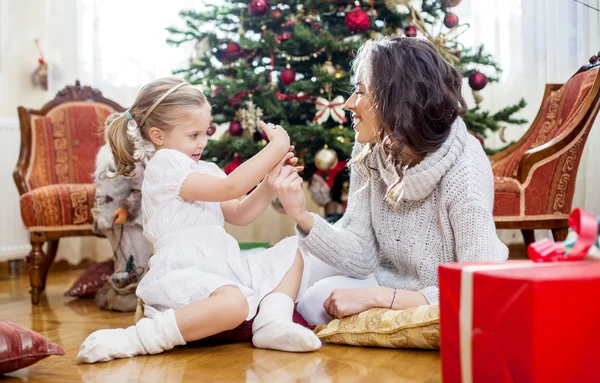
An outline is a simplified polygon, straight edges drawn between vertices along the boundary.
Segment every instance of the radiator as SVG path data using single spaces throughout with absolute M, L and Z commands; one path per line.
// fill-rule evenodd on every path
M 5 118 L 0 117 L 0 206 L 2 214 L 0 214 L 0 261 L 24 258 L 29 252 L 31 248 L 29 241 L 29 234 L 22 222 L 19 205 L 19 194 L 12 177 L 12 173 L 15 168 L 18 158 L 20 146 L 20 131 L 18 118 L 15 117 Z

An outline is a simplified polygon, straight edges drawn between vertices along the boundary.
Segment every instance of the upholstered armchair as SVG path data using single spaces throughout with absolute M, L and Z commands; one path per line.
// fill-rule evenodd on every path
M 83 86 L 77 81 L 75 86 L 69 86 L 58 92 L 55 98 L 38 110 L 29 109 L 22 107 L 18 108 L 21 132 L 21 143 L 19 159 L 13 176 L 20 195 L 20 205 L 22 220 L 29 231 L 32 249 L 27 258 L 31 288 L 31 299 L 33 304 L 39 304 L 40 295 L 44 289 L 48 272 L 56 254 L 60 238 L 68 236 L 86 236 L 93 235 L 91 228 L 93 221 L 91 210 L 93 206 L 95 191 L 93 180 L 96 153 L 104 143 L 102 131 L 107 116 L 116 111 L 124 111 L 120 105 L 103 97 L 101 92 L 88 86 Z M 42 247 L 44 243 L 48 244 L 46 254 Z
M 578 167 L 587 137 L 600 108 L 600 54 L 595 56 L 564 84 L 547 84 L 541 106 L 535 119 L 529 129 L 517 143 L 491 157 L 492 167 L 495 178 L 494 220 L 498 229 L 521 229 L 526 245 L 534 241 L 534 229 L 551 229 L 555 240 L 560 241 L 564 240 L 568 232 L 568 217 L 571 211 Z

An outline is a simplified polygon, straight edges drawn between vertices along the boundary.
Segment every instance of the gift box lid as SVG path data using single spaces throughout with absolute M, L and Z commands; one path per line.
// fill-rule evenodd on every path
M 440 274 L 443 270 L 454 271 L 459 274 L 466 266 L 485 266 L 490 265 L 490 269 L 476 270 L 475 274 L 485 276 L 505 279 L 520 280 L 525 280 L 533 282 L 550 281 L 562 281 L 575 280 L 580 281 L 589 279 L 594 280 L 600 278 L 600 261 L 590 260 L 567 262 L 538 263 L 527 260 L 511 260 L 501 263 L 478 262 L 456 263 L 446 263 L 439 266 Z M 494 269 L 494 265 L 500 268 Z

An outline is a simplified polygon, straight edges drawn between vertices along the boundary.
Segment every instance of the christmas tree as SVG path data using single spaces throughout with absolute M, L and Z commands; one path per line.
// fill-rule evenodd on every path
M 174 74 L 183 74 L 189 83 L 201 85 L 213 106 L 213 125 L 209 132 L 213 138 L 206 149 L 205 157 L 214 160 L 228 172 L 263 148 L 267 141 L 256 125 L 261 120 L 283 125 L 289 133 L 305 171 L 302 176 L 311 183 L 313 197 L 321 206 L 331 201 L 342 202 L 348 174 L 344 170 L 345 161 L 350 156 L 354 133 L 347 121 L 349 116 L 342 107 L 352 88 L 349 71 L 353 54 L 366 39 L 392 34 L 426 37 L 435 45 L 442 56 L 461 71 L 473 90 L 477 106 L 463 116 L 469 130 L 481 140 L 490 132 L 498 131 L 506 124 L 520 124 L 526 121 L 512 118 L 514 113 L 525 106 L 524 100 L 493 114 L 480 109 L 481 96 L 477 93 L 489 82 L 497 81 L 500 69 L 483 47 L 465 48 L 456 40 L 469 26 L 462 25 L 451 9 L 462 0 L 423 0 L 419 10 L 412 7 L 410 0 L 371 0 L 363 1 L 327 0 L 290 0 L 280 4 L 270 0 L 232 1 L 222 5 L 207 5 L 204 11 L 185 10 L 180 13 L 186 28 L 167 28 L 171 35 L 167 42 L 176 45 L 193 42 L 196 46 L 196 54 L 185 68 L 175 70 Z

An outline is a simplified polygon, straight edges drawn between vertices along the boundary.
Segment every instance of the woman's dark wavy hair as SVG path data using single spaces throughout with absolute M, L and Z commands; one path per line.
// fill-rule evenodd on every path
M 370 40 L 361 46 L 353 63 L 354 80 L 363 84 L 372 100 L 375 109 L 382 121 L 379 131 L 381 149 L 389 164 L 396 168 L 400 167 L 402 150 L 405 144 L 417 155 L 424 156 L 439 149 L 448 137 L 453 122 L 468 109 L 461 94 L 462 80 L 461 73 L 442 58 L 432 43 L 425 39 L 410 37 L 390 36 L 375 40 Z M 361 163 L 372 150 L 371 145 L 367 145 L 364 151 L 353 159 L 354 163 Z

